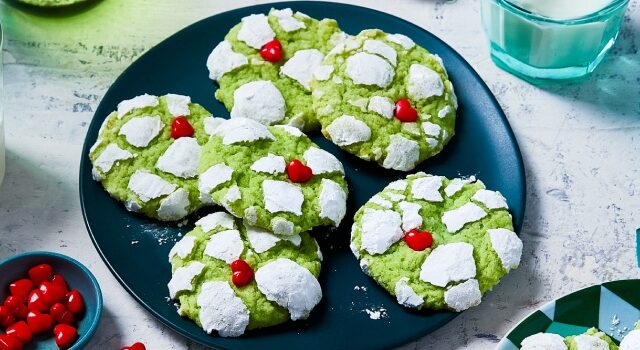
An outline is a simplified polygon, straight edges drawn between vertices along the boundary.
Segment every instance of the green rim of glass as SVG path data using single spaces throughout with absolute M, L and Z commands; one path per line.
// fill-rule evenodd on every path
M 613 1 L 603 8 L 594 12 L 580 17 L 568 19 L 556 19 L 530 12 L 521 8 L 507 0 L 490 0 L 495 2 L 507 10 L 515 14 L 533 21 L 555 24 L 566 25 L 575 25 L 589 23 L 599 21 L 604 18 L 610 17 L 613 13 L 626 6 L 629 2 L 629 0 L 615 0 Z

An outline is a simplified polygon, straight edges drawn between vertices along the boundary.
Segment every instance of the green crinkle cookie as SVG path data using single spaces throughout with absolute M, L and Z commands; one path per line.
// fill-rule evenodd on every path
M 439 153 L 454 134 L 457 100 L 451 83 L 440 58 L 417 45 L 408 37 L 398 34 L 387 34 L 379 30 L 365 30 L 356 36 L 348 38 L 331 50 L 322 65 L 316 69 L 311 85 L 313 92 L 313 107 L 322 126 L 323 134 L 341 148 L 365 160 L 374 160 L 385 168 L 408 171 L 424 160 Z M 402 121 L 395 117 L 395 103 L 406 98 L 417 112 L 416 122 Z
M 307 232 L 298 236 L 282 237 L 263 230 L 251 227 L 223 212 L 217 212 L 204 217 L 196 222 L 195 228 L 184 236 L 170 251 L 169 257 L 172 267 L 172 278 L 168 285 L 171 298 L 180 300 L 179 313 L 193 320 L 208 333 L 216 331 L 222 336 L 239 336 L 247 330 L 271 326 L 291 320 L 306 319 L 323 296 L 317 278 L 320 272 L 322 256 L 316 241 Z M 233 276 L 232 266 L 242 266 L 236 260 L 243 260 L 250 268 L 248 285 L 235 285 Z M 240 273 L 248 273 L 245 268 Z
M 218 82 L 219 88 L 216 93 L 216 98 L 222 102 L 231 113 L 231 118 L 238 117 L 253 118 L 267 125 L 280 124 L 288 124 L 307 131 L 320 127 L 311 106 L 311 96 L 309 85 L 313 71 L 322 61 L 325 54 L 345 35 L 339 30 L 336 20 L 324 19 L 319 21 L 299 12 L 294 13 L 289 9 L 278 10 L 272 9 L 268 15 L 256 14 L 243 18 L 242 22 L 233 27 L 222 42 L 215 47 L 207 61 L 207 66 L 210 72 L 210 78 Z M 276 38 L 282 44 L 283 59 L 275 63 L 267 61 L 260 55 L 260 47 Z
M 209 142 L 204 146 L 199 169 L 199 188 L 203 197 L 209 196 L 214 203 L 224 206 L 229 212 L 238 217 L 243 218 L 250 224 L 283 235 L 295 235 L 318 226 L 329 225 L 338 226 L 346 213 L 346 199 L 348 191 L 342 164 L 331 154 L 319 148 L 305 135 L 297 129 L 290 126 L 266 126 L 250 119 L 236 118 L 225 121 L 216 128 Z M 295 183 L 288 177 L 289 163 L 295 159 L 311 169 L 313 175 L 310 180 L 302 183 Z
M 219 119 L 211 117 L 211 114 L 198 104 L 192 103 L 187 96 L 170 94 L 160 97 L 145 94 L 120 103 L 117 110 L 110 114 L 105 120 L 99 132 L 97 141 L 90 150 L 94 179 L 100 182 L 111 196 L 123 202 L 128 210 L 142 213 L 150 217 L 165 221 L 176 221 L 202 207 L 197 186 L 197 167 L 201 147 L 209 138 L 207 131 L 211 132 Z M 185 118 L 194 130 L 193 136 L 174 139 L 171 135 L 173 120 L 178 116 Z
M 482 295 L 496 285 L 505 274 L 519 265 L 523 244 L 513 231 L 512 218 L 507 209 L 506 201 L 499 192 L 486 190 L 483 183 L 474 179 L 450 179 L 419 173 L 391 183 L 381 192 L 373 197 L 356 213 L 351 236 L 351 249 L 359 260 L 362 270 L 393 295 L 401 305 L 412 308 L 465 310 L 480 303 Z M 433 241 L 429 246 L 429 236 Z
M 602 332 L 595 328 L 590 328 L 588 331 L 581 335 L 574 336 L 570 336 L 565 338 L 565 342 L 568 346 L 568 350 L 595 349 L 596 350 L 618 350 L 618 347 L 608 335 Z

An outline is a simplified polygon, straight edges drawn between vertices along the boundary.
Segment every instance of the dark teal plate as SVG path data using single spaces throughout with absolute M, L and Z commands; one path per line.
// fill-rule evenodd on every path
M 237 339 L 229 339 L 208 335 L 192 322 L 177 315 L 173 301 L 168 301 L 166 284 L 171 277 L 167 254 L 179 234 L 188 231 L 194 220 L 184 227 L 168 226 L 127 212 L 122 204 L 110 198 L 98 183 L 92 180 L 88 149 L 95 142 L 102 120 L 116 108 L 118 102 L 146 92 L 159 95 L 171 92 L 189 95 L 217 116 L 228 116 L 228 111 L 213 98 L 214 84 L 209 78 L 205 62 L 212 49 L 241 18 L 250 14 L 267 12 L 273 5 L 267 4 L 234 10 L 207 18 L 182 30 L 156 46 L 133 63 L 114 83 L 101 101 L 89 129 L 84 147 L 80 172 L 80 196 L 86 224 L 97 249 L 117 279 L 143 306 L 171 328 L 197 342 L 220 349 L 380 349 L 401 345 L 431 332 L 454 318 L 457 314 L 450 312 L 412 312 L 398 305 L 396 300 L 363 274 L 348 247 L 351 219 L 357 208 L 391 181 L 404 175 L 358 159 L 343 152 L 317 133 L 309 136 L 320 146 L 336 155 L 344 164 L 350 187 L 347 216 L 338 229 L 326 234 L 320 229 L 315 234 L 319 239 L 325 257 L 321 279 L 325 298 L 308 320 L 259 331 L 252 331 Z M 342 29 L 351 34 L 373 27 L 392 33 L 402 33 L 442 57 L 459 97 L 457 134 L 442 154 L 426 162 L 416 170 L 454 177 L 475 174 L 484 181 L 489 188 L 501 191 L 508 200 L 517 230 L 521 227 L 525 204 L 525 180 L 522 160 L 517 143 L 502 110 L 486 85 L 463 58 L 441 40 L 417 26 L 387 14 L 356 6 L 322 2 L 277 3 L 278 8 L 290 7 L 317 18 L 329 17 L 337 19 Z M 386 308 L 388 317 L 372 321 L 364 310 Z M 354 290 L 354 286 L 365 286 L 366 290 Z
M 576 291 L 546 304 L 517 324 L 499 343 L 496 350 L 517 350 L 525 337 L 541 332 L 555 333 L 564 337 L 581 334 L 593 327 L 597 328 L 610 336 L 616 343 L 622 340 L 640 318 L 640 280 L 619 280 L 596 285 Z

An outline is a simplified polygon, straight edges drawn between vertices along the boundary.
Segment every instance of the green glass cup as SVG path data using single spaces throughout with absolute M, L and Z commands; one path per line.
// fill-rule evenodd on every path
M 520 8 L 505 0 L 481 0 L 481 9 L 483 26 L 490 43 L 491 59 L 501 68 L 529 81 L 538 82 L 542 80 L 564 80 L 581 78 L 591 73 L 604 58 L 613 45 L 619 33 L 625 10 L 630 0 L 613 0 L 610 4 L 598 11 L 575 19 L 554 19 L 532 13 Z

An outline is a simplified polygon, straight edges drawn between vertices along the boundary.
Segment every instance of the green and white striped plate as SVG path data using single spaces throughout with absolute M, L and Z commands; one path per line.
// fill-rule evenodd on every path
M 522 340 L 531 335 L 541 332 L 555 333 L 564 337 L 583 333 L 591 327 L 596 327 L 610 336 L 618 343 L 628 332 L 634 328 L 634 324 L 640 319 L 640 279 L 614 281 L 592 286 L 569 294 L 547 304 L 537 310 L 514 327 L 499 343 L 496 350 L 518 350 Z

